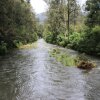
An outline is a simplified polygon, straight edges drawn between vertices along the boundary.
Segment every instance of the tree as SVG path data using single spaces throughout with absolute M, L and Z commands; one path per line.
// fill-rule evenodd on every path
M 65 23 L 64 10 L 64 6 L 65 8 L 64 3 L 64 1 L 62 0 L 52 0 L 50 3 L 50 5 L 49 10 L 47 14 L 48 20 L 47 21 L 48 27 L 48 31 L 52 32 L 53 36 L 52 40 L 54 44 L 56 42 L 57 38 L 58 35 L 61 34 L 65 34 L 66 30 L 66 27 L 64 21 Z
M 52 37 L 52 41 L 55 42 L 56 42 L 59 36 L 60 35 L 62 34 L 66 39 L 66 36 L 69 42 L 70 28 L 70 26 L 73 25 L 75 26 L 80 12 L 80 8 L 79 10 L 80 7 L 77 2 L 76 0 L 44 0 L 48 3 L 49 7 L 49 10 L 47 14 L 48 17 L 47 24 L 46 28 L 48 28 L 48 31 L 51 33 L 47 36 L 51 37 L 50 36 Z M 52 32 L 52 36 L 51 34 Z
M 68 18 L 67 23 L 68 37 L 68 41 L 69 39 L 70 27 L 71 23 L 73 25 L 74 23 L 74 27 L 75 27 L 77 20 L 77 19 L 79 15 L 80 7 L 77 2 L 76 0 L 67 0 L 67 14 Z
M 90 27 L 94 27 L 96 25 L 100 25 L 100 0 L 87 0 L 86 4 L 86 8 L 85 8 L 87 12 L 87 16 L 86 25 Z
M 30 42 L 35 41 L 36 39 L 36 33 L 35 33 L 37 29 L 37 25 L 35 15 L 35 13 L 33 12 L 30 4 L 23 0 L 0 0 L 0 48 L 2 44 L 2 43 L 6 43 L 7 44 L 7 48 L 17 47 L 16 46 L 16 44 L 20 43 L 20 42 L 24 44 Z

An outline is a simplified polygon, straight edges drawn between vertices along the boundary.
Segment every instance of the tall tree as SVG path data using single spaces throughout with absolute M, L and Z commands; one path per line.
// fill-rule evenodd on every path
M 0 0 L 0 45 L 2 45 L 2 41 L 3 42 L 7 44 L 7 48 L 13 48 L 11 47 L 16 46 L 16 43 L 22 42 L 23 44 L 28 42 L 32 42 L 32 41 L 36 40 L 36 20 L 34 12 L 33 12 L 30 4 L 23 0 Z
M 86 5 L 87 16 L 86 25 L 90 27 L 94 27 L 96 25 L 100 25 L 100 0 L 87 0 Z
M 66 37 L 64 38 L 68 37 L 68 42 L 69 40 L 70 30 L 70 26 L 73 25 L 75 26 L 77 20 L 76 19 L 78 18 L 78 14 L 80 9 L 79 10 L 79 6 L 76 0 L 44 0 L 48 3 L 49 7 L 48 16 L 48 22 L 47 20 L 48 24 L 48 30 L 54 35 L 50 37 L 54 38 L 53 40 L 57 41 L 57 37 L 61 34 L 64 34 L 62 35 Z
M 68 32 L 68 36 L 69 38 L 70 29 L 70 25 L 73 24 L 74 24 L 75 27 L 79 13 L 80 9 L 80 7 L 77 2 L 77 0 L 67 0 L 67 14 L 68 18 L 67 23 Z
M 51 33 L 52 31 L 53 36 L 53 40 L 56 41 L 57 40 L 57 36 L 60 34 L 65 34 L 66 28 L 64 21 L 65 21 L 64 12 L 64 1 L 62 0 L 52 0 L 50 3 L 49 11 L 48 12 L 48 16 L 47 14 L 48 18 L 48 22 L 47 20 L 48 24 L 48 29 Z

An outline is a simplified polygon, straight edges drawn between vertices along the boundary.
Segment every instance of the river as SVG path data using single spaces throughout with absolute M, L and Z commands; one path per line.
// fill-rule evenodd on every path
M 1 58 L 0 59 L 0 100 L 100 100 L 100 59 L 94 58 L 92 59 L 97 63 L 98 67 L 93 69 L 89 72 L 87 72 L 79 69 L 75 67 L 70 67 L 64 66 L 59 62 L 58 62 L 52 57 L 50 57 L 49 52 L 49 50 L 58 47 L 50 44 L 48 44 L 42 39 L 41 39 L 37 41 L 37 48 L 26 49 L 16 50 L 12 52 L 10 52 L 12 53 Z M 71 50 L 67 51 L 73 54 L 78 54 Z M 68 49 L 63 49 L 66 50 Z

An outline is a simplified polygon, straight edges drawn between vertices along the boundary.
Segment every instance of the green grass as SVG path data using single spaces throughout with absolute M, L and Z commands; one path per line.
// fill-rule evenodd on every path
M 75 57 L 73 57 L 65 53 L 61 53 L 59 49 L 53 49 L 50 53 L 51 56 L 55 57 L 58 62 L 60 62 L 65 66 L 75 66 Z
M 25 45 L 21 45 L 17 47 L 20 49 L 26 49 L 37 48 L 37 43 L 35 41 L 34 43 L 27 44 Z
M 72 56 L 66 53 L 61 52 L 60 49 L 52 49 L 54 50 L 50 51 L 50 56 L 55 57 L 55 59 L 59 62 L 60 62 L 65 66 L 69 66 L 67 67 L 74 66 L 75 66 L 82 69 L 90 69 L 94 68 L 96 65 L 88 59 L 85 55 L 86 54 L 81 54 L 76 57 L 74 56 Z M 83 62 L 86 64 L 81 63 Z M 83 67 L 84 67 L 85 68 L 83 68 Z

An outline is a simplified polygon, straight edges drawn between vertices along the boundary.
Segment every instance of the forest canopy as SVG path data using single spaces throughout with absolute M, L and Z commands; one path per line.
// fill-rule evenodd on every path
M 65 47 L 77 50 L 78 51 L 94 55 L 100 55 L 100 0 L 87 0 L 85 5 L 84 6 L 85 10 L 83 13 L 83 11 L 77 0 L 45 0 L 48 4 L 49 5 L 49 9 L 47 12 L 47 16 L 48 18 L 45 24 L 44 38 L 47 42 L 59 45 Z
M 17 47 L 19 44 L 25 44 L 31 42 L 33 42 L 37 40 L 37 26 L 36 28 L 37 24 L 37 20 L 35 16 L 35 13 L 34 13 L 32 8 L 29 2 L 29 0 L 26 1 L 22 0 L 0 0 L 0 52 L 1 54 L 5 52 L 7 52 L 8 49 L 11 48 Z

